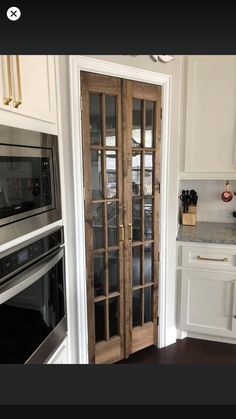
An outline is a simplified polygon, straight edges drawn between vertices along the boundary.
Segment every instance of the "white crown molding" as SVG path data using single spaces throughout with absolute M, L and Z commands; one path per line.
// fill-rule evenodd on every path
M 157 62 L 159 60 L 160 62 L 167 63 L 175 59 L 176 58 L 172 55 L 149 55 L 150 58 L 155 62 Z

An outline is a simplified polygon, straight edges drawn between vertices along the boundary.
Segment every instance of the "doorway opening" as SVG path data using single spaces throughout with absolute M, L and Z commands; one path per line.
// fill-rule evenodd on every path
M 161 105 L 161 86 L 81 71 L 82 121 L 85 221 L 88 321 L 89 362 L 99 363 L 112 363 L 127 357 L 132 353 L 151 345 L 157 345 L 158 310 L 159 248 L 160 175 Z

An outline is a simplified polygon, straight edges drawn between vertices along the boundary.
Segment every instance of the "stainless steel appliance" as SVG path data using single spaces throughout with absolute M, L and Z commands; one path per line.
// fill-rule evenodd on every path
M 67 324 L 65 291 L 63 229 L 61 227 L 40 235 L 35 238 L 2 253 L 0 259 L 0 364 L 7 364 L 46 363 L 50 357 L 64 339 L 67 333 Z
M 58 140 L 57 136 L 42 133 L 38 132 L 0 125 L 0 244 L 7 242 L 53 222 L 61 218 L 60 189 L 58 147 Z

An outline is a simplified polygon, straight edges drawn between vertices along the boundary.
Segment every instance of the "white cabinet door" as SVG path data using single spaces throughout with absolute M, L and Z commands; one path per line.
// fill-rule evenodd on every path
M 236 176 L 236 132 L 235 128 L 236 124 L 236 56 L 200 56 L 188 56 L 187 86 L 186 123 L 185 166 L 184 173 L 214 173 L 219 177 L 220 173 L 232 173 Z
M 68 364 L 68 352 L 67 341 L 67 337 L 60 346 L 52 356 L 47 363 L 48 364 L 54 365 L 55 364 Z
M 230 337 L 236 337 L 236 274 L 204 271 L 186 270 L 182 270 L 181 291 L 180 324 L 182 330 L 217 336 Z
M 12 106 L 13 112 L 26 116 L 51 123 L 56 123 L 56 98 L 55 75 L 55 67 L 54 56 L 44 55 L 19 55 L 19 62 L 20 76 L 18 76 L 17 69 L 17 57 L 14 55 L 11 56 L 11 61 L 13 76 L 13 95 L 15 100 L 20 100 L 19 86 L 21 88 L 22 102 L 17 109 Z

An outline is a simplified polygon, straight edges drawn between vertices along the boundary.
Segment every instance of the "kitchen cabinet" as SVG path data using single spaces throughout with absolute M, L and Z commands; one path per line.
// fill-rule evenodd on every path
M 38 125 L 41 120 L 44 128 L 45 124 L 56 126 L 57 115 L 56 108 L 56 91 L 55 68 L 55 63 L 54 56 L 44 55 L 13 55 L 11 56 L 1 55 L 0 78 L 0 93 L 1 97 L 0 104 L 0 109 L 6 111 L 5 114 L 11 115 L 16 114 L 24 119 L 24 127 L 32 130 L 32 120 Z M 4 123 L 4 112 L 0 116 Z M 43 131 L 47 131 L 46 127 Z M 28 119 L 31 123 L 28 124 Z M 51 132 L 50 127 L 48 132 Z
M 185 144 L 183 144 L 183 151 L 184 157 L 181 178 L 195 178 L 199 179 L 203 178 L 236 178 L 236 133 L 235 129 L 236 123 L 236 56 L 217 56 L 197 55 L 187 57 L 186 92 L 186 121 Z
M 206 337 L 211 336 L 216 338 L 236 338 L 236 253 L 234 248 L 225 246 L 218 247 L 214 245 L 209 246 L 199 244 L 196 246 L 184 245 L 179 247 L 179 276 L 180 280 L 179 307 L 179 325 L 181 330 L 190 333 L 192 337 L 195 334 L 201 334 Z
M 61 345 L 59 347 L 49 360 L 47 363 L 48 365 L 63 364 L 68 364 L 68 355 L 67 338 L 65 338 Z
M 210 335 L 236 338 L 236 294 L 235 290 L 236 282 L 236 274 L 228 273 L 204 271 L 182 270 L 181 287 L 181 316 L 180 320 L 181 330 L 199 333 L 204 333 Z

